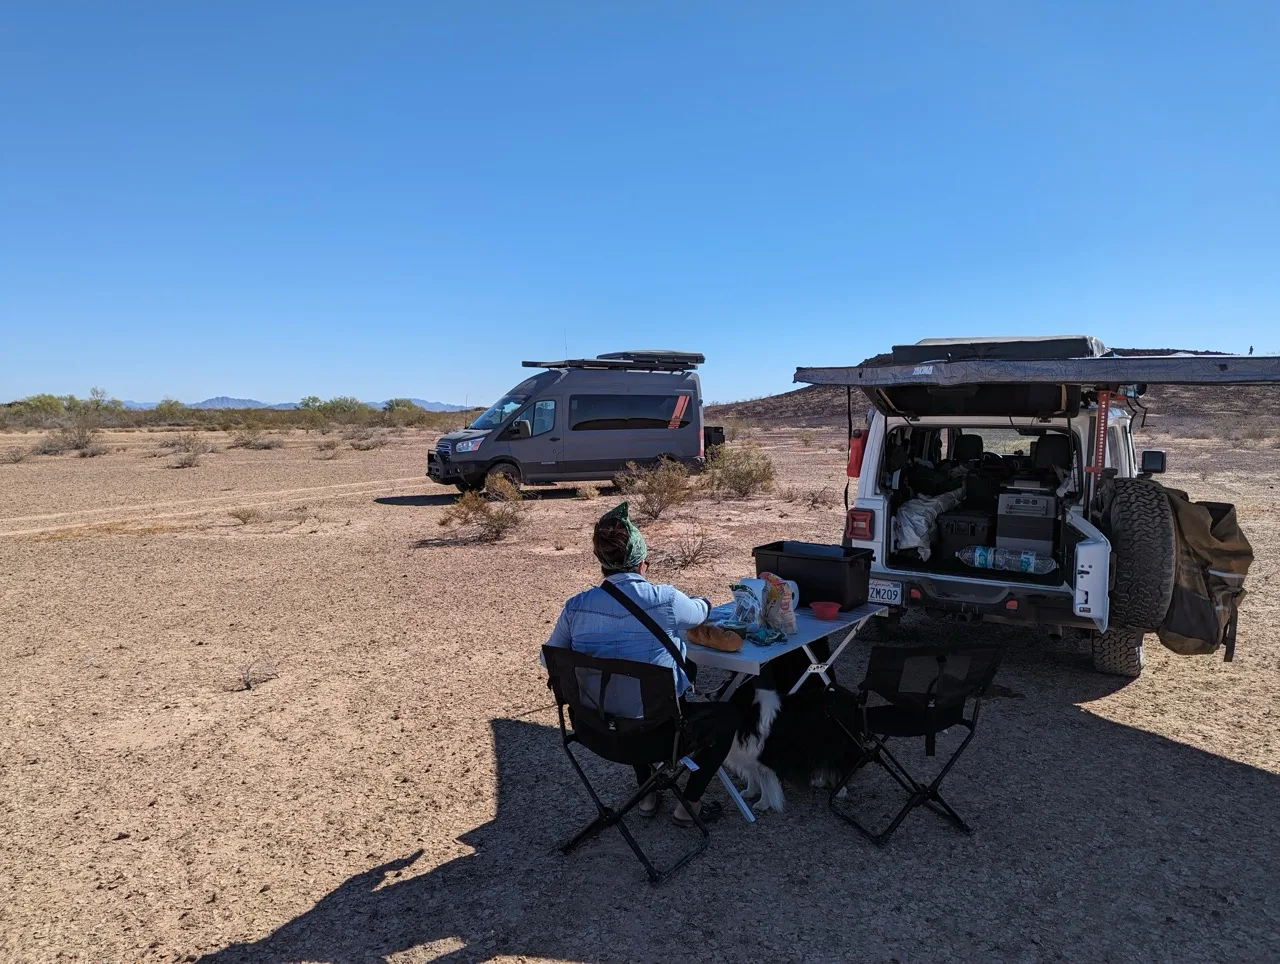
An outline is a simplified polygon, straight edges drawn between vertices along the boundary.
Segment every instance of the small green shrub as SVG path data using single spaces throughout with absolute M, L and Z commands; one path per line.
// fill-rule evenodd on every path
M 637 510 L 649 519 L 656 520 L 667 510 L 691 499 L 687 468 L 681 463 L 661 458 L 654 465 L 642 467 L 631 461 L 615 478 L 615 483 L 619 490 L 633 501 Z
M 709 459 L 705 476 L 707 486 L 717 497 L 745 499 L 755 494 L 771 490 L 776 480 L 776 471 L 771 458 L 758 445 L 750 444 L 720 446 L 713 459 Z

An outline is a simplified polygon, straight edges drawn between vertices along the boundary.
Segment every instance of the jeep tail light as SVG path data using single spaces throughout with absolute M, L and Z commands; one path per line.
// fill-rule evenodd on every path
M 855 509 L 848 510 L 845 534 L 846 539 L 869 540 L 874 537 L 874 511 L 869 509 Z

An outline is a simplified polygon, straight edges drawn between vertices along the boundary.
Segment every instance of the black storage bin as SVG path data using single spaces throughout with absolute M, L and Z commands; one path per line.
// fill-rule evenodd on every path
M 960 509 L 942 513 L 937 517 L 938 533 L 937 553 L 940 561 L 955 561 L 957 551 L 971 545 L 992 546 L 996 545 L 996 516 L 990 512 Z
M 851 609 L 866 603 L 872 550 L 794 541 L 779 541 L 752 549 L 757 573 L 770 572 L 783 579 L 796 581 L 799 592 L 799 605 L 805 606 L 814 601 L 839 602 L 841 609 Z

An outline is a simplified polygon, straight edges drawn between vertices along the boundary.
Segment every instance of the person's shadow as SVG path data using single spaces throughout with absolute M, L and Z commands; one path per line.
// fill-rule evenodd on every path
M 1004 679 L 1015 697 L 991 700 L 973 745 L 944 786 L 948 799 L 976 828 L 972 837 L 958 834 L 923 810 L 908 819 L 887 847 L 876 849 L 827 812 L 825 792 L 787 786 L 787 810 L 747 825 L 731 813 L 713 828 L 712 847 L 663 888 L 652 888 L 614 830 L 563 858 L 555 846 L 591 817 L 591 807 L 563 755 L 557 728 L 506 718 L 491 722 L 496 766 L 495 817 L 458 838 L 475 851 L 411 876 L 424 854 L 420 849 L 352 876 L 304 912 L 253 943 L 232 945 L 203 959 L 210 964 L 298 961 L 369 962 L 412 951 L 417 959 L 478 960 L 501 954 L 576 960 L 666 960 L 675 957 L 810 959 L 1024 958 L 1277 959 L 1280 927 L 1272 900 L 1280 872 L 1280 776 L 1104 718 L 1083 705 L 1099 696 L 1098 676 L 1015 656 Z M 682 839 L 669 822 L 638 827 L 647 848 Z M 608 800 L 622 790 L 630 772 L 601 766 L 598 787 Z

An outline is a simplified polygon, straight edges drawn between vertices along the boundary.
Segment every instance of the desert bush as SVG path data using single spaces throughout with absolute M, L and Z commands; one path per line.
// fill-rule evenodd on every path
M 637 510 L 649 519 L 656 520 L 667 510 L 688 500 L 691 496 L 688 481 L 688 470 L 683 464 L 666 459 L 660 459 L 651 466 L 642 467 L 631 461 L 615 478 L 615 484 L 622 493 L 634 501 Z
M 807 491 L 804 496 L 804 501 L 810 509 L 829 508 L 834 507 L 837 503 L 835 492 L 829 488 L 815 488 Z
M 38 455 L 60 455 L 68 451 L 68 445 L 60 432 L 45 435 L 32 446 L 31 453 Z
M 27 460 L 31 453 L 31 450 L 22 446 L 15 445 L 6 447 L 2 454 L 0 452 L 0 461 L 11 464 L 18 464 Z
M 723 426 L 725 434 L 725 440 L 730 443 L 751 438 L 754 433 L 752 425 L 746 420 L 740 417 L 731 417 L 723 419 Z
M 83 448 L 76 450 L 79 457 L 84 458 L 92 458 L 105 455 L 111 450 L 108 446 L 94 442 Z
M 1275 433 L 1272 427 L 1265 420 L 1257 420 L 1255 421 L 1248 421 L 1243 424 L 1240 429 L 1240 434 L 1244 439 L 1257 441 L 1271 438 Z
M 340 443 L 338 439 L 323 439 L 315 445 L 317 450 L 323 452 L 333 451 L 337 449 Z
M 523 500 L 523 494 L 518 484 L 506 475 L 498 474 L 487 480 L 484 489 L 485 495 L 498 502 L 519 502 Z
M 340 457 L 341 452 L 338 448 L 319 449 L 316 456 L 317 460 L 323 460 L 328 461 L 335 460 Z
M 677 570 L 684 570 L 706 564 L 722 555 L 719 548 L 700 528 L 679 537 L 672 543 L 664 547 L 660 557 L 661 561 Z
M 388 444 L 388 440 L 385 436 L 372 434 L 367 437 L 354 439 L 349 443 L 352 449 L 359 451 L 369 451 L 383 447 Z
M 576 498 L 586 501 L 593 501 L 599 497 L 599 489 L 594 485 L 588 484 L 584 484 L 577 487 L 576 492 Z
M 242 525 L 246 525 L 257 522 L 263 521 L 265 517 L 261 511 L 255 507 L 243 507 L 228 511 L 228 515 L 235 519 Z
M 267 435 L 260 429 L 253 425 L 234 435 L 228 446 L 232 448 L 242 448 L 250 450 L 270 450 L 284 447 L 284 440 L 277 435 Z
M 776 473 L 772 460 L 759 446 L 751 444 L 721 446 L 713 458 L 709 459 L 705 476 L 707 486 L 716 496 L 745 499 L 759 492 L 769 491 L 774 485 Z
M 816 433 L 811 429 L 803 429 L 798 434 L 798 438 L 802 446 L 807 448 L 812 445 L 816 438 Z
M 270 680 L 278 678 L 278 671 L 274 661 L 265 656 L 244 657 L 234 664 L 232 684 L 228 687 L 232 692 L 247 691 Z
M 204 453 L 196 451 L 178 453 L 174 462 L 170 464 L 170 467 L 176 469 L 187 469 L 199 466 Z
M 173 449 L 177 452 L 188 453 L 194 452 L 205 454 L 213 450 L 212 444 L 194 432 L 182 432 L 176 436 L 161 443 L 164 447 Z
M 462 494 L 457 501 L 447 508 L 439 520 L 440 525 L 446 527 L 456 526 L 483 541 L 498 541 L 519 529 L 523 525 L 526 506 L 519 498 L 511 500 L 502 498 L 490 499 L 478 492 L 473 491 Z

